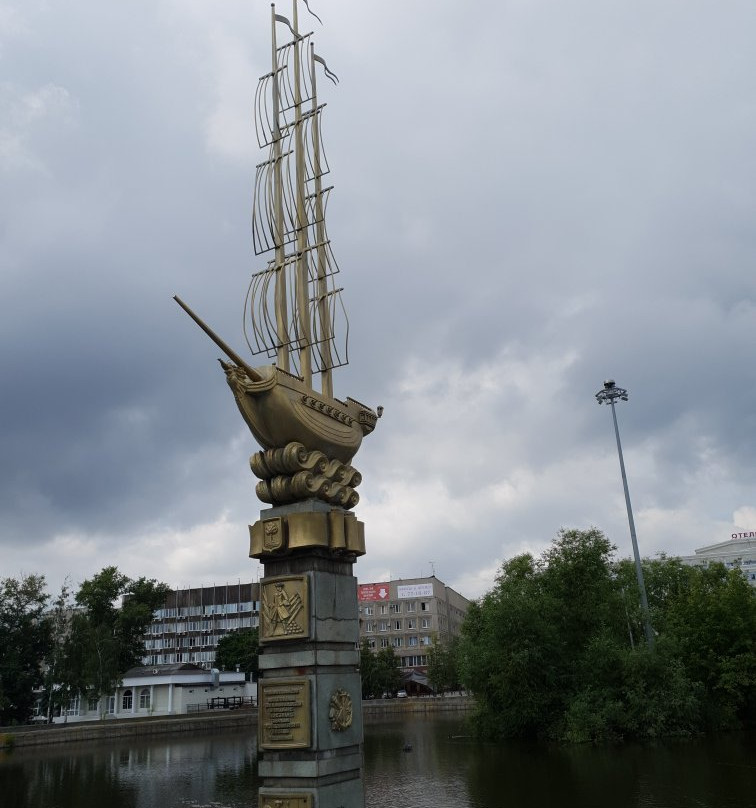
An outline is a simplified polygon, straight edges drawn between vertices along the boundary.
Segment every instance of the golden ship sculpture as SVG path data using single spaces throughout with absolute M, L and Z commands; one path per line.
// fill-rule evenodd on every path
M 323 178 L 330 172 L 321 143 L 321 120 L 324 107 L 317 99 L 318 72 L 336 83 L 337 79 L 314 49 L 311 33 L 300 35 L 297 0 L 293 0 L 292 20 L 278 14 L 271 5 L 272 70 L 260 78 L 255 97 L 255 126 L 259 146 L 268 152 L 266 159 L 257 166 L 252 217 L 254 254 L 268 255 L 267 266 L 253 275 L 245 299 L 244 332 L 251 354 L 266 356 L 270 363 L 255 367 L 246 362 L 176 295 L 176 301 L 232 361 L 220 361 L 242 417 L 263 449 L 250 458 L 251 469 L 260 480 L 255 491 L 263 502 L 280 505 L 313 498 L 348 510 L 360 499 L 355 489 L 361 478 L 351 462 L 365 436 L 373 431 L 383 408 L 374 410 L 352 398 L 336 399 L 333 390 L 333 369 L 347 364 L 348 321 L 336 280 L 339 271 L 326 230 L 325 213 L 331 186 L 324 187 Z M 286 42 L 279 47 L 276 34 L 286 30 Z M 319 375 L 319 391 L 313 383 Z

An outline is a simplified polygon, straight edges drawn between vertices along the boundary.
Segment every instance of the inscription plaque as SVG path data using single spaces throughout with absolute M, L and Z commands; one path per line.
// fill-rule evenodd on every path
M 298 794 L 284 793 L 278 793 L 276 794 L 265 794 L 260 797 L 260 808 L 312 808 L 313 804 L 312 799 L 312 795 L 299 793 Z
M 259 681 L 259 745 L 261 749 L 284 749 L 307 748 L 311 746 L 310 684 L 308 679 L 290 679 L 290 680 Z

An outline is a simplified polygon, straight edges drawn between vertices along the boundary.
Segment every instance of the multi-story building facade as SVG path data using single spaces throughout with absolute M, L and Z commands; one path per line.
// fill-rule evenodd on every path
M 423 671 L 427 668 L 427 653 L 435 638 L 442 643 L 459 635 L 462 622 L 470 601 L 432 575 L 428 578 L 401 579 L 388 582 L 362 584 L 358 585 L 360 641 L 367 640 L 369 647 L 376 652 L 383 648 L 392 647 L 400 660 L 402 668 Z
M 215 654 L 219 640 L 227 633 L 238 629 L 257 627 L 259 623 L 259 583 L 239 583 L 235 584 L 174 590 L 169 594 L 163 607 L 155 612 L 152 623 L 148 629 L 145 644 L 146 654 L 142 661 L 145 666 L 173 665 L 183 663 L 193 663 L 207 669 L 214 667 Z
M 756 587 L 756 531 L 747 533 L 734 533 L 729 540 L 706 546 L 695 550 L 695 554 L 681 557 L 681 561 L 686 564 L 700 566 L 705 566 L 713 562 L 723 563 L 725 567 L 740 569 L 751 585 Z

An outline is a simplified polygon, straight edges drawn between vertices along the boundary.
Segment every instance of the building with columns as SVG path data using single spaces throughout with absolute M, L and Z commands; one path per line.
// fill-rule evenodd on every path
M 54 723 L 72 723 L 104 719 L 123 719 L 167 716 L 234 707 L 251 706 L 256 704 L 257 686 L 255 682 L 246 682 L 244 673 L 211 671 L 190 663 L 178 663 L 153 668 L 135 667 L 125 673 L 120 684 L 110 695 L 92 699 L 80 696 L 72 699 L 67 709 L 52 718 Z

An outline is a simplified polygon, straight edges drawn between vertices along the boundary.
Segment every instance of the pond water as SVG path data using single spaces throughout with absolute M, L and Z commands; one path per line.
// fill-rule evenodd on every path
M 552 808 L 753 808 L 756 804 L 756 737 L 751 734 L 606 747 L 556 747 L 518 743 L 496 745 L 473 742 L 462 720 L 442 717 L 411 717 L 367 723 L 365 743 L 365 803 L 370 808 Z M 0 806 L 13 808 L 254 808 L 258 785 L 254 733 L 229 732 L 94 745 L 71 745 L 46 749 L 20 750 L 0 756 Z

